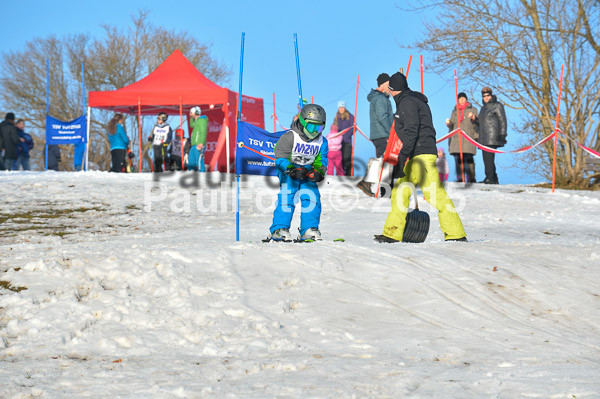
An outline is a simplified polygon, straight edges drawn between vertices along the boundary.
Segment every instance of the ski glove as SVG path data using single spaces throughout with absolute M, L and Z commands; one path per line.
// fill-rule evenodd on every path
M 303 181 L 307 179 L 307 172 L 306 168 L 302 167 L 296 167 L 294 168 L 289 168 L 287 171 L 288 176 L 289 176 L 293 179 Z
M 310 181 L 318 183 L 324 179 L 324 177 L 323 173 L 313 168 L 311 168 L 307 173 L 307 179 Z
M 398 178 L 402 178 L 406 176 L 404 172 L 404 168 L 406 163 L 406 157 L 399 156 L 397 166 L 399 169 L 397 172 L 397 176 Z

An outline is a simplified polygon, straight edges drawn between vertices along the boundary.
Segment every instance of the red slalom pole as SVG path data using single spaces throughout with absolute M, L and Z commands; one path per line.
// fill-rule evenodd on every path
M 353 138 L 352 153 L 351 172 L 350 176 L 354 176 L 354 154 L 355 150 L 356 132 L 357 109 L 358 96 L 359 84 L 359 75 L 357 75 L 357 85 L 356 89 L 355 106 L 354 120 L 353 129 Z
M 409 72 L 411 64 L 412 59 L 412 55 L 410 55 L 409 58 L 407 69 L 405 76 L 406 77 L 408 77 Z
M 276 122 L 276 111 L 275 98 L 275 94 L 273 91 L 273 116 L 274 128 L 273 132 L 275 132 L 277 131 Z
M 563 81 L 564 63 L 561 67 L 561 74 L 560 81 L 558 98 L 557 107 L 557 112 L 555 126 L 554 148 L 553 165 L 553 171 L 552 173 L 553 177 L 552 188 L 552 192 L 556 191 L 555 190 L 555 172 L 556 168 L 557 148 L 558 127 L 559 123 L 560 113 L 560 108 L 561 96 Z

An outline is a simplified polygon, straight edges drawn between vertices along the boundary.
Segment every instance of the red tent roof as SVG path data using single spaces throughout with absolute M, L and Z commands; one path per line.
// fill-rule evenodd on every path
M 92 107 L 127 113 L 138 113 L 138 101 L 143 114 L 155 113 L 159 110 L 179 110 L 180 103 L 184 109 L 188 109 L 192 106 L 202 104 L 222 104 L 228 101 L 228 89 L 219 86 L 205 77 L 179 50 L 175 50 L 168 58 L 146 77 L 132 84 L 117 90 L 89 92 L 89 106 Z

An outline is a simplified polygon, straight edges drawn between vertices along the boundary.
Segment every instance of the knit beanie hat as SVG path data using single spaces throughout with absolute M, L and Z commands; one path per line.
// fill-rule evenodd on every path
M 386 73 L 381 73 L 377 78 L 377 85 L 378 87 L 382 85 L 384 83 L 390 80 L 390 76 Z
M 458 98 L 464 97 L 466 101 L 467 99 L 468 101 L 468 99 L 467 95 L 463 92 L 459 92 L 461 93 L 458 93 Z
M 5 117 L 5 121 L 6 120 L 14 121 L 15 120 L 15 116 L 14 113 L 10 112 L 8 112 Z
M 338 108 L 342 107 L 345 108 L 346 108 L 346 102 L 342 100 L 338 101 Z
M 403 91 L 409 88 L 408 87 L 408 86 L 406 78 L 401 72 L 395 72 L 390 78 L 389 83 L 389 87 L 391 91 Z

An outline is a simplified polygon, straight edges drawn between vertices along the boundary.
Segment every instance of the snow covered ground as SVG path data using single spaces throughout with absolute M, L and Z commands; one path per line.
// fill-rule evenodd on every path
M 221 185 L 222 174 L 203 174 L 195 185 L 191 174 L 179 174 L 153 182 L 151 176 L 102 173 L 1 172 L 0 185 L 0 398 L 237 398 L 600 398 L 600 192 L 550 190 L 516 185 L 497 186 L 449 184 L 448 191 L 459 209 L 470 243 L 444 243 L 435 212 L 431 212 L 431 229 L 425 244 L 380 244 L 373 241 L 373 234 L 380 234 L 391 202 L 369 198 L 353 187 L 353 181 L 330 178 L 322 185 L 323 211 L 321 228 L 325 241 L 308 244 L 261 243 L 270 226 L 276 182 L 259 177 L 246 178 L 241 193 L 241 241 L 235 242 L 234 186 Z M 431 210 L 421 199 L 421 210 Z M 292 231 L 299 225 L 295 216 Z M 332 242 L 342 236 L 346 242 Z

